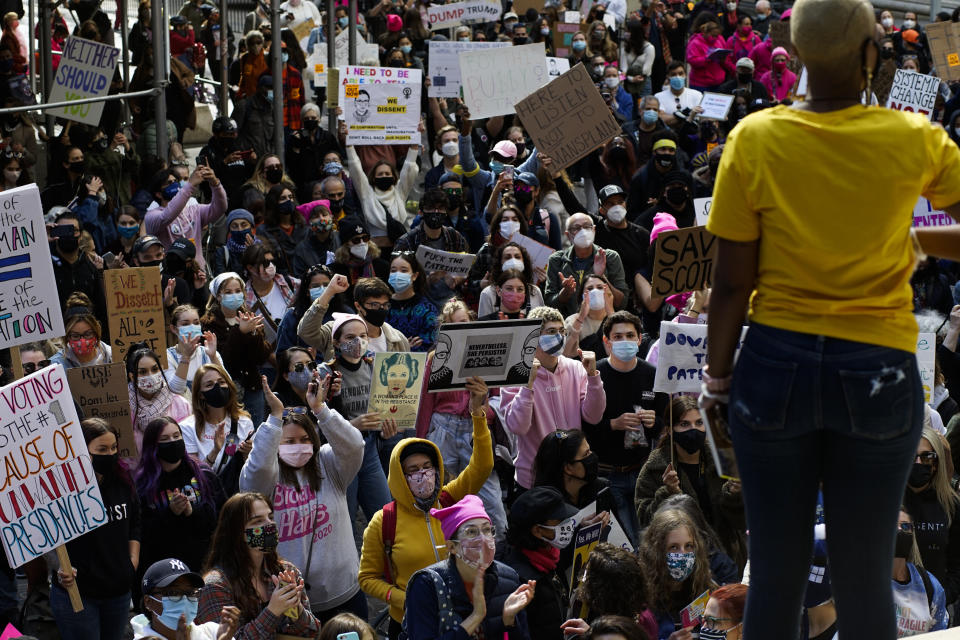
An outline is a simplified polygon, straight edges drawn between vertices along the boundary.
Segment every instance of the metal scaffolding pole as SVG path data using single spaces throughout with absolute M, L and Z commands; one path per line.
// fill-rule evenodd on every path
M 271 45 L 273 88 L 274 98 L 273 103 L 274 125 L 274 141 L 275 153 L 280 157 L 282 163 L 284 156 L 284 138 L 283 115 L 284 110 L 283 97 L 284 92 L 282 72 L 284 64 L 281 57 L 280 16 L 280 0 L 271 0 Z
M 162 72 L 166 67 L 164 42 L 168 34 L 164 9 L 164 3 L 160 0 L 155 0 L 151 3 L 152 21 L 152 43 L 154 76 L 153 81 L 153 87 L 159 91 L 154 100 L 154 119 L 156 131 L 157 156 L 165 161 L 168 155 L 169 142 L 167 138 L 165 93 L 164 88 L 168 81 L 168 76 Z
M 121 26 L 121 40 L 123 92 L 129 92 L 130 72 L 130 66 L 128 32 L 127 0 L 118 0 L 117 10 L 120 18 L 118 21 Z M 126 101 L 122 102 L 123 120 L 126 125 L 131 125 L 131 115 L 129 110 L 129 106 Z
M 327 47 L 327 70 L 336 68 L 335 31 L 334 27 L 335 21 L 335 4 L 334 0 L 326 0 L 326 19 L 325 32 Z M 328 130 L 333 136 L 338 136 L 338 122 L 336 109 L 328 108 Z M 330 91 L 337 91 L 337 87 L 330 87 L 328 81 L 326 89 L 328 106 L 330 103 Z
M 40 21 L 40 44 L 42 72 L 42 101 L 48 101 L 53 82 L 52 53 L 52 28 L 51 24 L 53 4 L 47 0 L 41 0 L 40 6 L 41 10 Z M 47 135 L 53 138 L 54 132 L 55 118 L 48 113 L 45 118 Z
M 349 14 L 348 21 L 348 63 L 354 65 L 357 63 L 356 58 L 357 17 L 357 0 L 349 0 L 348 7 Z
M 220 0 L 220 72 L 219 103 L 219 115 L 223 116 L 227 116 L 229 103 L 229 89 L 228 85 L 229 63 L 228 57 L 229 53 L 229 48 L 228 33 L 229 29 L 227 13 L 227 0 Z
M 36 67 L 35 44 L 34 25 L 36 25 L 34 3 L 27 1 L 28 35 L 28 62 L 29 86 L 32 92 L 36 93 Z

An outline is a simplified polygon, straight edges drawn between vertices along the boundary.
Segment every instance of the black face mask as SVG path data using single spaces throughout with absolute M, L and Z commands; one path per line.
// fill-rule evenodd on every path
M 449 209 L 452 211 L 459 211 L 462 205 L 462 197 L 459 195 L 448 195 L 448 199 Z
M 221 138 L 216 138 L 222 149 L 229 152 L 234 150 L 237 146 L 237 139 L 234 137 L 225 137 Z
M 608 154 L 609 159 L 613 162 L 619 164 L 623 164 L 627 162 L 628 158 L 628 153 L 626 147 L 616 146 L 611 148 Z
M 292 215 L 295 210 L 295 204 L 292 200 L 288 200 L 277 205 L 277 212 L 282 215 Z
M 896 535 L 895 548 L 895 558 L 902 558 L 906 559 L 910 557 L 913 548 L 914 538 L 913 532 L 898 531 Z
M 186 261 L 181 256 L 174 254 L 170 254 L 164 258 L 164 273 L 172 275 L 182 275 L 186 270 Z
M 446 216 L 443 214 L 434 212 L 432 213 L 424 213 L 423 218 L 424 224 L 431 229 L 440 229 L 443 225 Z
M 674 431 L 673 436 L 674 442 L 688 453 L 693 454 L 701 451 L 704 445 L 706 436 L 705 431 L 694 428 L 681 432 Z
M 591 452 L 588 456 L 579 461 L 583 466 L 584 472 L 584 476 L 580 479 L 589 484 L 595 481 L 598 476 L 598 471 L 599 459 L 596 453 Z
M 272 167 L 265 170 L 264 174 L 267 180 L 274 184 L 278 183 L 282 180 L 283 174 L 282 168 L 276 167 Z
M 69 163 L 69 170 L 74 173 L 81 174 L 84 172 L 85 166 L 85 160 L 80 160 L 78 161 L 74 161 Z
M 532 192 L 518 190 L 514 190 L 514 195 L 517 202 L 520 206 L 524 208 L 532 202 L 533 198 Z
M 374 326 L 379 327 L 385 322 L 388 311 L 385 309 L 368 309 L 364 307 L 363 310 L 363 314 L 364 320 Z
M 79 246 L 79 239 L 75 237 L 63 237 L 57 239 L 57 244 L 61 252 L 66 253 L 71 253 L 77 250 Z
M 118 460 L 118 454 L 91 454 L 91 462 L 95 472 L 105 476 L 113 474 L 115 470 Z
M 666 169 L 671 169 L 675 164 L 676 160 L 674 156 L 670 155 L 655 155 L 655 161 L 661 168 Z
M 139 261 L 138 264 L 141 267 L 150 267 L 159 266 L 163 264 L 163 260 L 154 260 L 150 261 Z
M 165 442 L 161 442 L 157 444 L 157 455 L 160 460 L 172 464 L 182 461 L 186 452 L 184 439 L 182 439 Z
M 896 55 L 896 51 L 892 48 L 881 48 L 881 57 L 884 59 L 893 59 Z
M 102 152 L 106 151 L 109 146 L 109 141 L 105 138 L 101 138 L 93 143 L 93 148 Z
M 518 36 L 513 38 L 513 44 L 518 46 L 527 44 L 528 42 L 528 37 L 526 36 Z
M 737 73 L 737 79 L 739 84 L 745 84 L 750 85 L 753 79 L 753 73 Z
M 747 107 L 744 105 L 736 105 L 736 113 L 737 119 L 741 119 L 747 116 Z
M 670 203 L 676 206 L 681 206 L 687 201 L 687 193 L 685 188 L 681 187 L 672 187 L 665 190 L 665 199 Z
M 217 385 L 210 389 L 203 391 L 202 394 L 207 405 L 213 408 L 222 408 L 226 406 L 229 400 L 229 392 L 228 387 Z
M 928 485 L 932 480 L 934 471 L 932 466 L 920 463 L 914 463 L 909 474 L 907 484 L 912 488 L 919 489 Z
M 313 131 L 319 127 L 319 121 L 312 119 L 302 120 L 303 129 L 307 131 Z
M 343 208 L 343 199 L 337 200 L 329 199 L 330 206 L 329 206 L 331 213 L 336 214 L 340 212 Z
M 374 186 L 381 191 L 386 191 L 390 189 L 394 185 L 395 181 L 392 176 L 383 176 L 381 177 L 374 178 Z

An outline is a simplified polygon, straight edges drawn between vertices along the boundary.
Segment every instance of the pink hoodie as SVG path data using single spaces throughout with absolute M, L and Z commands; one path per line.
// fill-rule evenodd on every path
M 555 372 L 550 372 L 544 367 L 539 367 L 533 391 L 526 386 L 501 388 L 501 407 L 504 415 L 506 428 L 519 437 L 518 457 L 516 461 L 517 481 L 525 488 L 532 488 L 534 481 L 533 465 L 538 448 L 545 437 L 556 430 L 581 429 L 582 420 L 594 424 L 601 420 L 606 406 L 606 399 L 600 375 L 588 376 L 586 370 L 580 362 L 560 355 Z
M 769 39 L 763 41 L 752 50 L 749 57 L 754 61 L 755 65 L 754 77 L 758 78 L 765 73 L 771 70 L 772 60 L 772 52 L 773 48 L 772 43 Z
M 689 87 L 711 87 L 724 83 L 728 69 L 731 73 L 734 69 L 728 54 L 721 63 L 707 58 L 711 49 L 726 48 L 726 43 L 721 36 L 716 36 L 713 40 L 709 40 L 702 34 L 698 33 L 691 38 L 687 46 L 686 61 L 690 66 Z

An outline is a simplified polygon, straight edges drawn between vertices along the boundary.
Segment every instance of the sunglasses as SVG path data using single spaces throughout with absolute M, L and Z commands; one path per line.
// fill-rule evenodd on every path
M 43 359 L 38 363 L 27 362 L 29 363 L 23 363 L 22 367 L 25 374 L 31 374 L 38 370 L 46 367 L 50 365 L 51 361 L 47 359 Z
M 305 363 L 301 362 L 294 365 L 294 371 L 298 373 L 302 373 L 306 367 L 310 372 L 316 371 L 317 367 L 317 362 L 312 361 Z
M 918 454 L 915 459 L 916 460 L 923 464 L 932 464 L 938 461 L 938 456 L 936 452 L 932 451 L 926 451 Z
M 350 240 L 351 244 L 356 244 L 354 245 L 365 243 L 370 240 L 370 236 L 365 234 L 360 236 L 356 236 Z

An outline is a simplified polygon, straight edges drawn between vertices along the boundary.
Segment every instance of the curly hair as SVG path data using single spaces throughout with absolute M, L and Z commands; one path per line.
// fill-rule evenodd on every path
M 690 517 L 682 510 L 668 509 L 656 512 L 644 534 L 644 538 L 640 548 L 640 558 L 646 569 L 647 591 L 651 598 L 650 604 L 652 609 L 661 612 L 669 612 L 676 592 L 681 589 L 681 600 L 688 602 L 711 587 L 712 582 L 707 545 Z M 669 574 L 666 560 L 667 548 L 666 541 L 670 533 L 682 527 L 686 529 L 694 542 L 696 558 L 693 573 L 682 583 L 678 584 Z
M 607 543 L 600 543 L 590 554 L 586 564 L 586 578 L 579 587 L 579 597 L 587 607 L 591 618 L 606 615 L 618 615 L 632 618 L 643 611 L 646 607 L 647 594 L 644 569 L 637 556 L 617 546 Z

